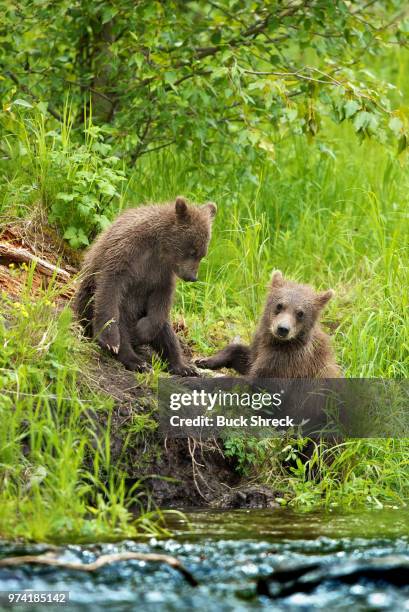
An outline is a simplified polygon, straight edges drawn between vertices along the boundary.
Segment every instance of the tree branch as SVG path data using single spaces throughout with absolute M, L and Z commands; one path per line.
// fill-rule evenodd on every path
M 334 85 L 341 86 L 342 84 L 334 79 L 330 79 L 328 76 L 328 80 L 319 79 L 301 74 L 299 71 L 289 72 L 262 71 L 245 70 L 242 71 L 246 74 L 249 74 L 259 76 L 275 76 L 285 78 L 294 78 L 303 80 L 313 82 L 324 84 L 330 84 Z
M 0 243 L 0 261 L 4 259 L 7 263 L 11 262 L 21 264 L 23 263 L 28 264 L 35 264 L 36 268 L 39 272 L 48 276 L 56 275 L 56 276 L 61 278 L 65 281 L 69 280 L 71 276 L 68 272 L 35 255 L 34 255 L 27 250 L 22 248 L 15 247 L 7 243 Z
M 14 73 L 10 71 L 6 71 L 5 74 L 7 76 L 23 91 L 30 96 L 38 103 L 40 101 L 38 97 L 33 93 L 31 91 L 26 85 L 22 84 Z M 56 119 L 61 122 L 63 121 L 62 116 L 52 107 L 47 103 L 47 109 L 50 114 Z
M 103 555 L 93 562 L 87 564 L 72 562 L 65 562 L 48 553 L 41 555 L 30 555 L 11 557 L 0 559 L 0 567 L 20 566 L 26 564 L 37 564 L 58 567 L 64 569 L 88 572 L 92 572 L 97 570 L 106 565 L 122 561 L 137 560 L 151 562 L 164 563 L 177 570 L 187 581 L 192 586 L 197 586 L 198 582 L 191 573 L 182 564 L 177 558 L 169 555 L 149 553 L 124 552 L 115 554 Z
M 161 145 L 156 146 L 148 149 L 143 150 L 139 153 L 139 157 L 148 153 L 154 152 L 167 147 L 175 143 L 177 141 L 174 139 L 170 141 Z

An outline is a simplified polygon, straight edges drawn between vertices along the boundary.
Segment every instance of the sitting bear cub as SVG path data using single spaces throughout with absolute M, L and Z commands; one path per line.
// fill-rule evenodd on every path
M 172 204 L 145 206 L 127 210 L 117 218 L 111 226 L 100 235 L 90 248 L 85 258 L 82 277 L 74 305 L 76 312 L 88 335 L 96 338 L 101 346 L 111 351 L 130 370 L 145 369 L 145 364 L 135 351 L 139 345 L 148 344 L 166 360 L 172 373 L 180 375 L 197 375 L 196 367 L 184 361 L 180 344 L 169 320 L 170 310 L 175 287 L 176 277 L 195 282 L 200 261 L 206 255 L 211 233 L 211 226 L 217 209 L 214 203 L 197 206 L 188 205 L 184 198 L 178 197 Z
M 335 361 L 328 335 L 322 331 L 318 322 L 322 310 L 333 295 L 332 290 L 317 294 L 311 287 L 284 279 L 280 270 L 273 273 L 269 292 L 262 317 L 250 346 L 239 344 L 231 344 L 211 357 L 195 361 L 200 368 L 217 369 L 224 367 L 231 368 L 244 375 L 248 375 L 252 378 L 336 378 L 342 375 Z

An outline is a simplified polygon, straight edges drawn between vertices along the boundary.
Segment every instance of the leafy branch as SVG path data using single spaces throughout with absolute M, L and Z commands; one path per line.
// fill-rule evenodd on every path
M 4 99 L 12 99 L 16 89 L 39 101 L 47 100 L 49 114 L 61 121 L 59 110 L 69 92 L 79 126 L 84 120 L 83 108 L 91 104 L 96 123 L 109 125 L 110 143 L 134 163 L 142 156 L 175 144 L 181 147 L 199 143 L 206 148 L 210 142 L 228 143 L 237 148 L 272 149 L 273 143 L 290 132 L 316 134 L 322 124 L 321 117 L 330 116 L 337 121 L 350 120 L 361 136 L 376 137 L 385 142 L 398 137 L 400 143 L 406 142 L 407 116 L 391 106 L 388 86 L 363 69 L 366 61 L 394 45 L 406 46 L 409 32 L 408 8 L 396 6 L 394 0 L 359 2 L 312 0 L 257 0 L 249 7 L 239 0 L 213 0 L 197 3 L 181 3 L 177 0 L 161 3 L 125 0 L 73 6 L 66 0 L 61 0 L 58 14 L 50 7 L 38 10 L 24 1 L 18 8 L 20 20 L 6 13 L 5 30 L 9 33 L 0 59 L 5 67 L 6 79 L 0 83 Z M 233 119 L 226 109 L 236 108 Z

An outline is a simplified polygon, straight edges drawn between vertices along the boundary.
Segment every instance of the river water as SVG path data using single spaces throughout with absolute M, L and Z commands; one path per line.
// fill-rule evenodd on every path
M 40 566 L 20 566 L 16 568 L 0 568 L 0 588 L 3 592 L 25 589 L 69 591 L 70 602 L 63 606 L 43 605 L 8 608 L 4 593 L 0 609 L 123 611 L 127 610 L 150 611 L 174 610 L 178 612 L 196 610 L 201 611 L 298 610 L 409 610 L 409 585 L 394 585 L 382 572 L 382 566 L 397 565 L 409 574 L 409 510 L 383 510 L 360 513 L 296 513 L 287 509 L 268 510 L 243 510 L 223 512 L 208 511 L 187 513 L 188 522 L 177 516 L 169 520 L 175 536 L 170 539 L 140 542 L 128 541 L 85 546 L 69 545 L 61 548 L 58 556 L 66 561 L 90 562 L 102 554 L 127 551 L 166 553 L 178 557 L 198 581 L 198 587 L 190 586 L 181 574 L 166 565 L 133 561 L 123 561 L 90 573 Z M 292 570 L 307 567 L 318 564 L 319 580 L 307 589 L 308 579 L 301 577 L 291 581 L 291 594 L 284 594 L 286 584 L 272 582 L 270 596 L 257 594 L 257 580 L 279 570 Z M 9 544 L 3 541 L 0 545 L 0 557 L 40 552 L 36 546 Z M 352 565 L 358 572 L 347 584 L 334 575 Z M 376 561 L 379 570 L 375 577 L 359 576 L 359 570 Z

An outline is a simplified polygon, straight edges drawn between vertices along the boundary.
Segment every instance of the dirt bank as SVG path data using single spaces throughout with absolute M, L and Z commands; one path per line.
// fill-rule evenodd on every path
M 137 384 L 134 374 L 125 370 L 122 366 L 108 356 L 98 355 L 92 365 L 93 379 L 96 386 L 114 400 L 111 428 L 111 455 L 113 462 L 126 471 L 129 486 L 142 479 L 148 496 L 157 506 L 171 508 L 185 508 L 222 507 L 226 508 L 253 507 L 259 508 L 275 506 L 274 496 L 268 488 L 252 484 L 239 477 L 233 462 L 224 456 L 220 441 L 213 440 L 202 442 L 193 438 L 185 439 L 166 438 L 153 430 L 147 433 L 136 434 L 134 424 L 141 415 L 154 420 L 155 414 L 151 407 L 156 403 L 155 391 Z M 95 427 L 103 433 L 106 415 L 97 413 Z

